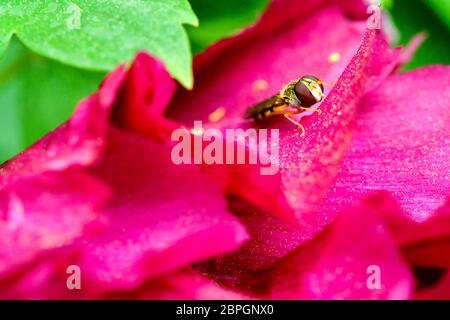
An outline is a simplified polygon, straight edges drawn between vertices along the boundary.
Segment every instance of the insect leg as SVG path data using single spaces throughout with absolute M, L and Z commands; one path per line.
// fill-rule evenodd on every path
M 301 129 L 302 133 L 301 134 L 302 138 L 305 134 L 305 128 L 298 122 L 292 118 L 290 116 L 294 114 L 297 114 L 295 113 L 286 113 L 288 114 L 284 114 L 284 117 Z
M 313 109 L 305 107 L 299 107 L 299 109 L 307 111 L 314 110 L 312 111 L 319 113 L 317 114 L 321 114 L 322 111 L 319 109 Z

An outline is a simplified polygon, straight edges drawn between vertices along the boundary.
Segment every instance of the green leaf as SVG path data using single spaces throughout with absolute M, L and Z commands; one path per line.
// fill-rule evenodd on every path
M 192 7 L 199 18 L 200 24 L 198 28 L 186 27 L 190 38 L 194 53 L 200 52 L 211 44 L 222 38 L 233 35 L 246 26 L 256 21 L 267 6 L 270 0 L 217 0 L 213 1 L 197 0 L 190 0 Z
M 408 70 L 414 69 L 421 66 L 432 64 L 450 64 L 450 44 L 448 40 L 450 37 L 450 31 L 428 6 L 424 3 L 427 1 L 394 0 L 392 8 L 389 11 L 400 34 L 399 44 L 406 45 L 411 39 L 415 35 L 421 32 L 425 32 L 427 37 L 424 43 L 420 46 L 415 54 L 409 62 L 403 69 Z
M 111 70 L 120 63 L 131 60 L 137 51 L 146 50 L 163 61 L 170 73 L 186 87 L 191 88 L 193 83 L 191 64 L 192 60 L 188 38 L 182 24 L 196 25 L 198 21 L 187 0 L 70 0 L 10 0 L 0 5 L 0 51 L 5 48 L 12 34 L 16 34 L 19 39 L 34 52 L 69 65 L 90 70 L 101 71 Z
M 392 8 L 393 4 L 393 1 L 395 0 L 381 0 L 380 3 L 381 1 L 382 8 L 387 9 L 388 9 Z
M 428 0 L 424 2 L 427 3 L 442 20 L 447 26 L 450 30 L 450 0 Z
M 80 100 L 96 90 L 105 73 L 91 72 L 78 69 L 38 56 L 27 49 L 18 41 L 14 39 L 6 53 L 5 57 L 0 61 L 0 163 L 21 151 L 51 130 L 63 122 L 69 117 Z

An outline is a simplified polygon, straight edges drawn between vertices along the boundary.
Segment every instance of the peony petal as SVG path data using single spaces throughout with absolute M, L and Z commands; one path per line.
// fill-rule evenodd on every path
M 15 252 L 6 251 L 1 260 L 1 272 L 8 272 L 20 263 L 30 262 L 28 266 L 4 279 L 1 295 L 7 297 L 53 298 L 58 297 L 94 297 L 97 293 L 115 289 L 128 290 L 136 288 L 152 277 L 167 273 L 196 261 L 236 249 L 247 237 L 245 229 L 226 209 L 223 194 L 195 166 L 175 166 L 170 158 L 170 150 L 154 141 L 157 136 L 143 134 L 135 124 L 115 122 L 113 117 L 117 109 L 131 107 L 130 114 L 136 111 L 128 103 L 138 103 L 138 107 L 147 107 L 156 110 L 162 99 L 170 99 L 170 92 L 157 86 L 168 83 L 156 80 L 167 75 L 151 57 L 141 54 L 138 58 L 138 64 L 127 78 L 121 67 L 107 77 L 100 91 L 82 102 L 71 119 L 20 155 L 2 166 L 0 206 L 3 228 L 7 230 L 22 218 L 20 207 L 27 219 L 22 223 L 27 232 L 23 232 L 24 245 L 10 246 Z M 70 265 L 80 265 L 83 277 L 83 292 L 71 295 L 66 286 L 66 268 Z M 102 223 L 102 228 L 93 234 L 85 232 L 84 226 L 93 221 Z M 158 100 L 143 103 L 142 89 L 156 93 Z M 112 198 L 105 205 L 105 185 L 112 190 Z M 11 232 L 11 236 L 5 240 L 5 245 L 10 245 L 14 237 L 23 236 L 17 232 Z M 132 101 L 125 100 L 134 93 L 137 98 Z M 93 207 L 98 204 L 103 206 L 93 211 Z M 6 261 L 14 253 L 16 258 Z M 126 77 L 126 86 L 121 86 Z M 137 83 L 145 85 L 143 89 Z
M 399 251 L 388 230 L 379 218 L 379 212 L 378 203 L 385 207 L 385 200 L 379 195 L 360 204 L 344 210 L 325 233 L 287 257 L 276 267 L 271 279 L 270 286 L 271 297 L 278 299 L 282 298 L 293 299 L 301 298 L 312 299 L 407 299 L 412 295 L 413 283 L 411 275 L 406 265 L 403 261 Z M 373 277 L 379 272 L 380 288 L 373 287 L 376 282 Z
M 356 26 L 348 23 L 338 10 L 330 10 L 318 15 L 321 23 L 316 23 L 316 19 L 302 23 L 301 19 L 292 26 L 287 26 L 268 37 L 261 39 L 254 34 L 251 40 L 245 40 L 246 46 L 239 42 L 232 42 L 229 47 L 220 43 L 197 58 L 195 73 L 197 90 L 190 92 L 180 89 L 168 110 L 169 115 L 188 126 L 192 126 L 192 120 L 207 120 L 210 113 L 221 107 L 225 107 L 226 113 L 225 118 L 216 125 L 225 127 L 236 127 L 236 116 L 240 116 L 248 106 L 277 91 L 287 81 L 297 77 L 299 73 L 314 73 L 316 69 L 327 70 L 332 67 L 324 53 L 318 50 L 322 41 L 318 37 L 319 29 L 323 29 L 332 18 L 336 23 L 336 29 L 341 29 L 342 33 L 336 32 L 335 34 L 352 34 L 350 38 L 333 40 L 327 45 L 341 52 L 347 50 L 347 56 L 356 45 L 361 33 Z M 280 176 L 261 176 L 256 165 L 254 170 L 245 170 L 238 166 L 228 165 L 215 171 L 215 176 L 223 177 L 218 180 L 226 184 L 225 188 L 230 194 L 240 195 L 266 209 L 276 216 L 285 217 L 293 216 L 282 190 Z M 308 41 L 298 39 L 298 34 L 306 34 L 310 23 L 318 25 L 316 35 L 305 37 Z M 257 83 L 263 83 L 268 88 L 258 89 Z M 219 174 L 224 168 L 229 174 Z M 278 14 L 272 13 L 270 8 L 266 15 Z M 248 187 L 241 187 L 244 180 Z M 260 23 L 268 23 L 274 18 Z M 240 48 L 230 49 L 239 45 Z M 342 54 L 344 61 L 346 55 Z M 226 67 L 230 65 L 234 68 Z
M 162 116 L 164 110 L 171 99 L 175 89 L 175 83 L 166 70 L 161 62 L 155 59 L 144 52 L 140 52 L 136 57 L 127 75 L 114 110 L 113 118 L 115 123 L 120 127 L 151 137 L 159 139 L 162 141 L 168 140 L 172 131 L 178 126 Z
M 450 196 L 444 205 L 435 212 L 431 218 L 423 222 L 412 222 L 409 220 L 405 223 L 401 224 L 397 223 L 397 230 L 396 234 L 398 242 L 402 244 L 404 254 L 410 264 L 423 267 L 446 268 L 450 267 Z
M 261 281 L 265 276 L 257 274 L 262 270 L 269 269 L 276 261 L 293 251 L 302 243 L 306 241 L 305 236 L 297 225 L 285 219 L 280 219 L 245 200 L 237 197 L 228 197 L 229 208 L 240 220 L 245 225 L 250 236 L 250 240 L 245 243 L 238 251 L 222 256 L 216 258 L 205 263 L 200 263 L 197 267 L 227 285 L 233 287 L 250 287 L 254 281 Z M 258 276 L 253 277 L 254 273 Z
M 304 123 L 308 134 L 302 140 L 298 130 L 291 130 L 282 137 L 280 142 L 281 150 L 280 166 L 282 170 L 284 192 L 290 204 L 296 211 L 297 216 L 306 232 L 312 236 L 332 219 L 332 212 L 328 212 L 323 215 L 315 213 L 325 196 L 327 191 L 337 174 L 341 160 L 350 142 L 352 133 L 352 123 L 356 112 L 357 104 L 363 93 L 368 91 L 374 87 L 397 66 L 399 50 L 390 50 L 380 34 L 373 31 L 368 31 L 358 51 L 320 107 L 324 112 L 313 121 L 310 116 Z
M 78 266 L 74 263 L 77 262 L 79 252 L 76 247 L 69 245 L 49 250 L 42 250 L 38 256 L 28 265 L 4 280 L 0 282 L 0 299 L 26 300 L 71 299 L 83 299 L 92 298 L 84 288 L 84 281 L 82 269 L 80 271 L 81 289 L 69 290 L 67 283 L 73 273 L 70 267 Z
M 249 298 L 240 293 L 223 288 L 218 285 L 211 280 L 200 275 L 193 270 L 188 269 L 173 272 L 150 281 L 134 292 L 118 293 L 114 294 L 112 298 L 140 299 L 163 300 L 236 300 L 247 299 Z
M 282 193 L 281 186 L 281 177 L 278 172 L 279 168 L 269 160 L 274 155 L 269 151 L 279 148 L 273 145 L 259 153 L 254 144 L 240 141 L 245 138 L 246 133 L 242 131 L 242 135 L 234 131 L 232 138 L 227 133 L 214 128 L 207 128 L 202 135 L 192 134 L 185 129 L 183 133 L 183 145 L 187 138 L 191 146 L 189 157 L 185 157 L 192 163 L 201 164 L 200 168 L 216 181 L 214 182 L 223 189 L 226 194 L 233 195 L 240 195 L 254 203 L 258 203 L 275 215 L 291 222 L 295 222 L 293 218 L 293 212 Z M 256 133 L 259 145 L 265 141 L 269 143 L 270 137 L 266 139 Z M 211 146 L 217 147 L 213 157 L 210 153 Z M 247 159 L 248 163 L 242 159 Z
M 108 187 L 84 170 L 83 166 L 90 165 L 99 159 L 104 142 L 109 114 L 124 75 L 124 67 L 118 67 L 104 82 L 98 92 L 81 102 L 72 118 L 26 150 L 0 167 L 0 225 L 2 236 L 2 250 L 0 254 L 0 280 L 3 293 L 22 292 L 19 287 L 26 288 L 27 283 L 31 286 L 43 279 L 41 271 L 37 272 L 37 277 L 27 274 L 28 269 L 38 268 L 35 264 L 45 255 L 70 244 L 79 237 L 100 231 L 104 222 L 96 209 L 103 204 L 109 195 Z
M 344 210 L 323 233 L 300 247 L 296 247 L 299 235 L 292 226 L 272 223 L 274 218 L 263 217 L 260 210 L 256 210 L 253 215 L 247 214 L 248 206 L 239 201 L 231 207 L 234 211 L 245 210 L 245 223 L 255 227 L 248 229 L 253 241 L 245 244 L 239 252 L 217 258 L 206 263 L 198 265 L 199 269 L 207 273 L 224 285 L 242 290 L 248 294 L 262 298 L 289 299 L 405 299 L 410 296 L 412 288 L 412 278 L 406 265 L 403 261 L 398 247 L 391 237 L 390 231 L 381 218 L 387 215 L 400 214 L 398 205 L 388 195 L 380 194 L 367 199 L 361 203 Z M 366 269 L 372 265 L 381 267 L 382 289 L 369 290 L 366 283 L 369 276 Z M 255 226 L 249 223 L 264 219 L 269 223 Z M 269 227 L 274 224 L 277 228 Z
M 363 22 L 350 22 L 338 8 L 326 8 L 304 21 L 298 20 L 262 37 L 246 38 L 245 44 L 232 42 L 229 47 L 219 44 L 220 50 L 213 47 L 213 54 L 206 52 L 195 70 L 197 91 L 189 92 L 179 89 L 166 114 L 190 127 L 195 119 L 207 121 L 209 115 L 220 107 L 226 109 L 226 116 L 215 125 L 222 128 L 246 126 L 240 118 L 247 107 L 275 93 L 286 83 L 302 74 L 316 74 L 327 82 L 331 82 L 342 73 L 340 79 L 322 104 L 323 114 L 310 116 L 304 123 L 307 133 L 305 138 L 300 137 L 299 130 L 287 122 L 272 124 L 271 128 L 281 128 L 280 162 L 275 164 L 281 168 L 281 192 L 273 187 L 272 198 L 280 200 L 279 208 L 286 207 L 286 201 L 294 210 L 298 220 L 310 237 L 327 222 L 328 217 L 319 217 L 312 214 L 318 207 L 337 172 L 339 162 L 350 140 L 350 126 L 358 99 L 367 91 L 374 87 L 398 65 L 399 51 L 389 51 L 381 36 L 372 31 L 367 32 L 357 54 L 353 57 L 357 45 L 363 35 Z M 247 193 L 240 192 L 232 183 L 227 189 L 232 191 L 276 215 L 282 216 L 264 203 L 264 197 L 258 197 L 263 188 L 247 189 Z M 253 185 L 266 186 L 255 177 L 245 176 L 246 181 L 256 180 Z M 342 58 L 336 63 L 328 58 L 334 53 Z M 332 20 L 333 28 L 328 28 Z
M 428 276 L 428 283 L 430 280 L 432 284 L 428 286 L 417 291 L 414 298 L 420 300 L 450 300 L 450 274 L 447 270 L 443 271 L 435 270 L 432 277 Z M 430 272 L 430 270 L 426 270 L 424 271 Z
M 264 39 L 269 39 L 268 35 L 270 34 L 270 38 L 275 37 L 277 32 L 280 33 L 282 29 L 289 28 L 296 24 L 303 23 L 316 13 L 324 9 L 332 7 L 337 7 L 341 11 L 351 20 L 365 20 L 367 17 L 367 3 L 363 0 L 303 0 L 301 4 L 294 0 L 272 0 L 267 9 L 256 24 L 246 29 L 241 33 L 227 39 L 222 40 L 211 46 L 203 53 L 195 57 L 194 64 L 194 68 L 197 73 L 206 68 L 216 59 L 220 59 L 221 55 L 231 54 L 236 51 L 242 49 L 243 44 L 253 41 L 258 38 L 265 38 L 257 41 L 264 41 Z M 294 41 L 303 40 L 298 33 Z M 211 70 L 203 70 L 209 73 Z M 284 45 L 290 45 L 288 42 Z
M 251 38 L 240 41 L 236 40 L 231 43 L 218 44 L 219 49 L 212 48 L 196 58 L 194 67 L 196 90 L 188 91 L 180 88 L 166 113 L 170 117 L 188 126 L 192 126 L 194 120 L 202 120 L 206 123 L 210 114 L 222 106 L 226 111 L 223 121 L 241 119 L 246 108 L 278 92 L 287 82 L 304 74 L 315 74 L 325 81 L 330 82 L 334 80 L 350 61 L 364 33 L 364 25 L 360 22 L 350 22 L 338 8 L 326 8 L 304 19 L 299 19 L 291 24 L 287 23 L 269 32 L 268 27 L 264 27 L 266 33 L 254 33 Z M 271 13 L 270 9 L 265 13 L 274 19 L 284 21 L 284 12 Z M 334 63 L 329 61 L 329 55 L 335 52 L 340 54 L 340 60 Z M 328 28 L 332 24 L 334 28 Z
M 233 216 L 227 212 L 222 194 L 195 166 L 175 166 L 170 158 L 170 152 L 161 145 L 132 134 L 112 128 L 104 157 L 92 171 L 113 189 L 112 201 L 103 209 L 110 222 L 109 230 L 103 235 L 90 239 L 86 239 L 80 264 L 85 274 L 92 282 L 92 288 L 100 286 L 103 291 L 113 288 L 132 289 L 139 285 L 149 277 L 153 277 L 196 261 L 236 249 L 247 237 L 245 230 Z
M 328 200 L 324 207 L 323 212 L 335 211 L 362 196 L 374 190 L 385 190 L 393 193 L 411 220 L 422 221 L 428 218 L 438 208 L 443 205 L 450 193 L 450 169 L 448 160 L 450 147 L 450 111 L 447 106 L 450 96 L 450 68 L 437 66 L 424 68 L 390 77 L 378 88 L 365 98 L 357 121 L 358 133 L 343 163 L 337 180 L 328 193 Z
M 47 173 L 34 177 L 15 181 L 0 191 L 0 238 L 0 280 L 21 270 L 21 268 L 32 262 L 43 251 L 61 247 L 70 243 L 79 236 L 92 233 L 95 222 L 99 222 L 98 214 L 95 210 L 99 205 L 103 204 L 109 194 L 105 186 L 98 180 L 77 170 L 67 170 L 60 173 Z

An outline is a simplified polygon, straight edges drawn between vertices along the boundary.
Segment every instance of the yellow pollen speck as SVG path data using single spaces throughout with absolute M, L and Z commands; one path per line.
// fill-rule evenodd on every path
M 194 128 L 190 129 L 190 132 L 194 135 L 199 135 L 197 136 L 203 135 L 204 131 L 204 129 L 202 128 Z
M 341 56 L 339 52 L 334 52 L 329 55 L 328 60 L 331 63 L 335 63 L 339 61 L 341 57 Z
M 255 91 L 264 91 L 268 89 L 268 85 L 269 86 L 267 81 L 263 79 L 257 79 L 259 80 L 254 81 L 252 85 L 252 90 Z
M 220 107 L 216 109 L 216 110 L 209 114 L 208 118 L 210 122 L 217 122 L 221 120 L 224 116 L 226 112 L 226 110 L 224 107 Z

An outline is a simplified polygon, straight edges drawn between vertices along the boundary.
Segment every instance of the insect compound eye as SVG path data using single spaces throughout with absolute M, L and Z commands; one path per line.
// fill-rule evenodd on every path
M 319 79 L 314 76 L 304 76 L 294 85 L 294 91 L 296 96 L 304 107 L 309 107 L 319 102 L 323 99 L 323 93 L 324 91 L 323 86 L 320 82 Z

